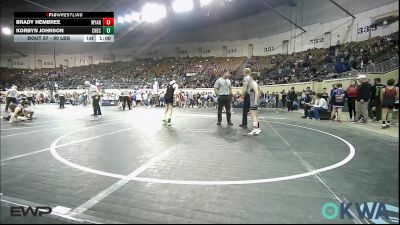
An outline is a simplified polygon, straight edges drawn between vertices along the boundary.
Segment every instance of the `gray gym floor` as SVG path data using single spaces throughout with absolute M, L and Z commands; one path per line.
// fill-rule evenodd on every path
M 399 163 L 398 138 L 350 124 L 339 125 L 328 121 L 313 121 L 300 119 L 301 113 L 260 111 L 262 135 L 254 137 L 244 136 L 248 131 L 239 128 L 242 109 L 235 109 L 233 116 L 234 127 L 227 127 L 225 119 L 221 127 L 216 126 L 216 109 L 174 109 L 172 127 L 163 127 L 161 123 L 163 108 L 135 108 L 130 111 L 121 111 L 114 107 L 103 107 L 103 118 L 93 121 L 91 107 L 73 106 L 67 105 L 65 109 L 58 109 L 56 105 L 42 105 L 33 107 L 39 119 L 27 122 L 1 122 L 1 223 L 217 223 L 373 223 L 374 221 L 359 218 L 355 208 L 349 208 L 354 218 L 328 220 L 323 217 L 321 210 L 325 203 L 332 202 L 337 205 L 344 203 L 380 202 L 399 207 Z M 10 217 L 10 206 L 49 206 L 53 208 L 51 216 L 37 217 Z

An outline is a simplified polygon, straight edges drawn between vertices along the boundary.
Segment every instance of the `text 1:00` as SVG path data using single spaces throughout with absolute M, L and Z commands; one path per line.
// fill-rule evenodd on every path
M 100 40 L 109 40 L 113 39 L 109 36 L 105 36 L 107 37 L 100 37 Z

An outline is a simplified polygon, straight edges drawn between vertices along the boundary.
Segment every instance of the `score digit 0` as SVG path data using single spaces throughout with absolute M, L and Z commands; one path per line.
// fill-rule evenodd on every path
M 112 26 L 103 26 L 103 30 L 102 34 L 114 34 L 114 27 Z
M 114 26 L 114 18 L 103 18 L 103 26 Z

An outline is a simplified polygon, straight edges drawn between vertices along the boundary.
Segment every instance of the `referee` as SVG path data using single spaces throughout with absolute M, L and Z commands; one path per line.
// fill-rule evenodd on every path
M 127 103 L 129 110 L 131 110 L 131 101 L 129 97 L 129 91 L 128 89 L 124 89 L 122 92 L 123 100 L 122 98 L 123 102 L 123 110 L 125 110 L 126 106 Z
M 89 96 L 92 100 L 92 103 L 94 114 L 91 116 L 95 116 L 97 118 L 101 118 L 102 116 L 100 105 L 100 94 L 99 94 L 96 86 L 91 84 L 89 81 L 85 81 L 85 86 L 88 87 L 89 87 L 88 94 L 88 98 Z
M 228 72 L 225 68 L 223 76 L 218 79 L 215 83 L 214 88 L 215 92 L 218 97 L 218 121 L 217 125 L 221 125 L 222 119 L 222 110 L 224 106 L 226 110 L 227 120 L 227 124 L 232 127 L 233 123 L 231 121 L 231 97 L 232 93 L 231 86 L 231 82 L 228 78 L 230 74 L 229 70 Z
M 59 91 L 59 108 L 65 108 L 65 107 L 64 105 L 66 100 L 65 95 L 63 91 Z
M 251 82 L 251 76 L 250 78 L 251 71 L 249 68 L 245 68 L 243 71 L 244 77 L 243 83 L 242 94 L 244 96 L 243 107 L 243 111 L 242 122 L 239 126 L 246 129 L 247 127 L 247 116 L 250 109 L 250 87 L 249 83 Z
M 17 104 L 17 100 L 18 94 L 17 87 L 18 86 L 14 85 L 11 87 L 12 88 L 8 90 L 6 94 L 6 103 L 5 112 L 8 112 L 8 109 L 11 103 Z

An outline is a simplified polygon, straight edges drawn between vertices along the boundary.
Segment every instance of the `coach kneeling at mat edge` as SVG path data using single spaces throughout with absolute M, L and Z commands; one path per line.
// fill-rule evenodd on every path
M 231 121 L 231 97 L 232 93 L 231 86 L 231 82 L 228 78 L 230 74 L 229 70 L 228 72 L 225 68 L 223 76 L 218 79 L 215 83 L 214 87 L 215 93 L 218 97 L 218 121 L 217 125 L 221 125 L 222 119 L 222 110 L 224 106 L 226 110 L 227 120 L 228 125 L 232 126 L 233 124 Z

